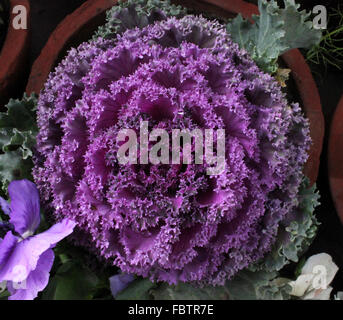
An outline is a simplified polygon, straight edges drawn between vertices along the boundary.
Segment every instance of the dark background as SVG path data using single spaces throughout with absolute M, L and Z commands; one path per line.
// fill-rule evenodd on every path
M 327 160 L 328 132 L 329 134 L 331 120 L 340 97 L 343 93 L 343 71 L 337 69 L 332 67 L 326 68 L 321 65 L 317 66 L 311 65 L 312 70 L 320 92 L 326 124 L 325 142 L 321 162 L 320 173 L 318 181 L 318 186 L 321 196 L 321 205 L 317 211 L 317 216 L 321 224 L 318 235 L 310 249 L 305 255 L 308 256 L 323 252 L 330 254 L 340 269 L 333 283 L 334 289 L 334 294 L 338 291 L 343 291 L 343 227 L 336 212 L 330 195 L 330 191 L 328 179 Z M 31 34 L 32 38 L 29 59 L 30 67 L 38 56 L 51 33 L 62 19 L 81 5 L 86 0 L 30 0 L 31 4 Z M 320 0 L 315 2 L 311 0 L 302 1 L 298 0 L 304 9 L 310 10 L 317 4 L 325 5 L 329 11 L 333 8 L 338 8 L 339 0 L 326 1 Z

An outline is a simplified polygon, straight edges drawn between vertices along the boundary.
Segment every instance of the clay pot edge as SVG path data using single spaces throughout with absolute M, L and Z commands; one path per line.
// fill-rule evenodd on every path
M 17 84 L 24 72 L 23 71 L 25 68 L 29 42 L 30 18 L 30 4 L 28 0 L 10 0 L 10 15 L 11 17 L 5 41 L 0 53 L 0 97 L 1 103 L 6 103 L 10 97 Z M 11 12 L 16 5 L 21 5 L 25 6 L 27 10 L 28 26 L 27 30 L 16 30 L 10 26 L 13 18 Z
M 335 112 L 331 125 L 329 140 L 328 155 L 328 171 L 331 193 L 335 207 L 343 224 L 343 127 L 342 123 L 343 115 L 343 95 L 342 95 Z
M 65 49 L 66 43 L 78 33 L 87 23 L 91 19 L 93 19 L 102 14 L 117 3 L 117 0 L 88 0 L 61 21 L 51 35 L 36 61 L 34 62 L 26 89 L 27 94 L 35 93 L 39 94 L 49 74 L 55 66 L 55 62 L 58 60 L 60 52 Z

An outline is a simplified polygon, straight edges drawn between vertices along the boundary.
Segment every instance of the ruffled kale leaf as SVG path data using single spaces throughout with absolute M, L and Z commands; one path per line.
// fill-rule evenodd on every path
M 180 283 L 177 285 L 169 285 L 165 283 L 157 285 L 155 285 L 147 279 L 139 279 L 134 282 L 126 289 L 122 292 L 118 298 L 124 300 L 130 300 L 139 298 L 159 300 L 195 300 L 282 300 L 289 299 L 291 288 L 286 280 L 279 278 L 277 272 L 258 271 L 254 272 L 245 270 L 238 273 L 234 278 L 226 283 L 225 286 L 208 286 L 200 288 L 188 283 Z M 139 297 L 137 294 L 137 288 L 139 288 Z
M 319 195 L 316 191 L 316 186 L 309 187 L 309 181 L 305 178 L 300 189 L 298 197 L 299 205 L 284 220 L 280 225 L 276 241 L 271 252 L 261 261 L 238 273 L 233 279 L 226 282 L 225 286 L 209 286 L 200 288 L 191 284 L 181 283 L 174 285 L 162 284 L 154 287 L 152 283 L 147 280 L 151 284 L 144 293 L 145 297 L 150 295 L 153 299 L 160 300 L 180 300 L 184 299 L 195 300 L 281 300 L 290 299 L 290 294 L 291 288 L 287 279 L 280 278 L 278 272 L 286 265 L 291 262 L 298 262 L 299 258 L 310 245 L 315 237 L 318 226 L 318 222 L 314 215 L 314 210 L 319 204 Z M 133 297 L 133 296 L 127 288 L 122 294 L 127 300 Z M 132 286 L 136 286 L 135 281 Z
M 0 113 L 0 146 L 3 152 L 7 152 L 16 148 L 20 150 L 24 159 L 32 156 L 32 149 L 35 144 L 35 138 L 38 131 L 36 120 L 36 111 L 37 99 L 34 95 L 28 96 L 24 95 L 23 100 L 13 100 L 12 98 L 6 106 L 8 112 Z
M 12 98 L 6 106 L 7 112 L 0 113 L 0 147 L 1 151 L 0 158 L 0 177 L 2 192 L 6 192 L 8 184 L 13 180 L 28 178 L 31 178 L 32 160 L 33 151 L 36 141 L 35 139 L 38 131 L 36 120 L 36 111 L 37 99 L 35 95 L 27 96 L 25 94 L 22 100 L 13 100 Z
M 112 38 L 117 34 L 123 33 L 124 31 L 138 27 L 143 28 L 157 21 L 165 20 L 166 18 L 171 16 L 180 17 L 186 15 L 186 10 L 180 6 L 172 5 L 169 0 L 165 1 L 157 0 L 129 0 L 127 1 L 119 1 L 118 4 L 107 11 L 107 23 L 99 28 L 94 37 L 95 39 L 99 37 L 106 38 Z
M 164 283 L 157 288 L 152 290 L 151 293 L 155 300 L 228 300 L 230 295 L 226 287 L 217 287 L 211 286 L 203 288 L 195 287 L 190 284 L 184 283 L 180 283 L 177 285 L 170 286 L 170 285 Z
M 314 214 L 315 208 L 319 205 L 318 201 L 320 197 L 315 185 L 309 188 L 309 183 L 308 179 L 304 179 L 298 195 L 299 206 L 287 215 L 280 225 L 276 241 L 271 252 L 263 259 L 263 261 L 248 268 L 253 271 L 260 270 L 266 270 L 270 272 L 274 271 L 278 271 L 291 262 L 298 262 L 301 255 L 308 249 L 316 235 L 319 223 Z
M 3 193 L 6 194 L 8 185 L 11 181 L 16 180 L 28 179 L 32 180 L 31 172 L 32 168 L 32 161 L 29 159 L 23 159 L 21 153 L 17 150 L 13 151 L 10 151 L 0 155 L 0 172 L 1 188 Z
M 227 282 L 226 287 L 230 294 L 230 300 L 285 300 L 290 298 L 289 294 L 291 290 L 291 288 L 286 281 L 279 280 L 277 272 L 269 272 L 265 270 L 254 272 L 244 270 L 237 274 L 237 276 L 232 280 Z
M 285 32 L 282 42 L 286 48 L 281 54 L 291 49 L 298 48 L 310 48 L 315 45 L 317 45 L 320 41 L 322 34 L 321 30 L 315 29 L 313 28 L 313 24 L 310 19 L 311 13 L 307 13 L 306 10 L 298 11 L 300 4 L 295 4 L 294 0 L 286 0 L 285 3 L 285 9 L 279 9 L 280 15 L 283 22 L 284 20 L 284 25 L 283 25 Z
M 310 48 L 318 44 L 321 38 L 321 31 L 314 29 L 311 21 L 309 20 L 310 14 L 305 11 L 298 11 L 300 4 L 295 4 L 294 0 L 284 0 L 285 8 L 280 8 L 274 0 L 270 1 L 260 0 L 259 5 L 260 16 L 252 16 L 254 23 L 252 24 L 247 20 L 243 19 L 240 14 L 227 25 L 227 29 L 233 40 L 239 44 L 241 48 L 245 49 L 262 69 L 273 74 L 277 69 L 277 61 L 278 57 L 289 50 L 296 48 Z

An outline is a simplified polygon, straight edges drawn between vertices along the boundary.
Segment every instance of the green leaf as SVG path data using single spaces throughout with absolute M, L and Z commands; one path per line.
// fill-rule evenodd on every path
M 35 139 L 38 132 L 36 121 L 36 110 L 37 100 L 34 94 L 29 97 L 25 94 L 22 100 L 13 100 L 12 98 L 6 106 L 7 112 L 0 113 L 0 147 L 4 153 L 14 149 L 18 149 L 22 152 L 24 160 L 32 156 L 32 149 L 35 144 Z
M 124 290 L 120 292 L 116 298 L 116 300 L 151 300 L 150 291 L 156 285 L 153 283 L 148 279 L 142 279 L 140 278 L 129 284 L 129 286 Z
M 13 100 L 12 98 L 6 106 L 7 112 L 0 113 L 0 147 L 1 151 L 0 156 L 0 178 L 2 191 L 6 194 L 8 185 L 12 180 L 22 179 L 26 178 L 31 180 L 31 171 L 33 164 L 31 159 L 33 154 L 33 150 L 36 143 L 36 136 L 38 132 L 36 121 L 36 111 L 37 99 L 34 94 L 29 97 L 25 94 L 22 100 Z
M 196 287 L 190 284 L 181 283 L 176 286 L 170 286 L 166 284 L 161 285 L 155 289 L 151 290 L 152 296 L 157 300 L 282 300 L 290 298 L 289 293 L 292 290 L 287 281 L 277 278 L 278 274 L 277 272 L 272 272 L 260 271 L 252 272 L 247 270 L 243 270 L 236 275 L 232 280 L 226 282 L 225 286 L 218 286 L 216 287 L 210 286 L 202 288 Z
M 78 264 L 71 262 L 69 262 L 64 264 L 59 268 L 57 273 L 50 281 L 49 285 L 44 291 L 42 297 L 43 300 L 88 300 L 92 299 L 96 286 L 98 282 L 98 277 L 92 272 L 87 268 Z
M 211 287 L 199 288 L 195 287 L 190 284 L 182 283 L 175 286 L 170 286 L 167 284 L 161 284 L 157 289 L 152 290 L 152 294 L 155 300 L 228 300 L 229 296 L 228 290 L 224 287 Z
M 291 290 L 290 286 L 285 281 L 279 281 L 278 274 L 277 272 L 270 272 L 263 270 L 253 272 L 248 270 L 244 270 L 239 272 L 235 278 L 227 283 L 228 290 L 230 293 L 230 299 L 235 300 L 285 300 L 290 298 L 289 293 Z
M 298 11 L 300 5 L 295 4 L 294 0 L 284 0 L 285 8 L 281 9 L 274 0 L 268 1 L 264 0 L 260 0 L 258 4 L 260 15 L 258 16 L 254 15 L 252 18 L 254 22 L 253 24 L 243 18 L 239 15 L 227 25 L 227 29 L 233 40 L 239 44 L 240 48 L 245 49 L 259 66 L 263 70 L 270 73 L 275 73 L 278 67 L 277 62 L 278 57 L 289 50 L 296 48 L 310 48 L 318 44 L 321 38 L 321 31 L 313 29 L 312 22 L 308 20 L 311 14 L 304 11 Z
M 319 196 L 315 185 L 309 188 L 309 182 L 307 178 L 304 178 L 298 196 L 298 205 L 281 223 L 279 228 L 276 242 L 273 247 L 272 251 L 261 261 L 254 265 L 250 266 L 249 270 L 257 270 L 278 271 L 291 262 L 298 262 L 301 255 L 308 249 L 317 233 L 319 223 L 314 214 L 315 209 L 319 204 Z
M 161 12 L 168 17 L 174 16 L 179 17 L 186 14 L 186 10 L 180 6 L 172 5 L 169 0 L 165 1 L 157 0 L 129 0 L 127 1 L 119 1 L 118 4 L 107 11 L 107 23 L 99 28 L 94 37 L 94 39 L 99 37 L 106 38 L 111 38 L 129 29 L 137 28 L 142 28 L 154 22 L 164 18 L 161 14 Z
M 322 36 L 322 32 L 313 28 L 313 24 L 310 19 L 311 13 L 307 13 L 306 10 L 298 11 L 300 4 L 296 4 L 294 0 L 286 0 L 285 3 L 285 9 L 279 10 L 281 18 L 284 23 L 283 28 L 284 26 L 285 34 L 283 38 L 282 37 L 282 42 L 286 48 L 281 54 L 291 49 L 298 48 L 304 48 L 308 49 L 314 46 L 319 44 Z
M 280 284 L 276 281 L 278 273 L 274 272 L 260 271 L 253 272 L 246 270 L 239 273 L 233 280 L 228 282 L 227 286 L 229 291 L 231 295 L 231 300 L 282 300 L 289 298 L 287 291 L 291 288 L 284 288 L 284 283 Z
M 37 100 L 36 100 L 35 96 L 27 97 L 26 94 L 22 100 L 13 100 L 12 98 L 6 106 L 7 110 L 8 109 L 6 113 L 0 113 L 0 128 L 16 128 L 20 131 L 25 131 L 32 130 L 33 127 L 36 128 L 35 117 L 35 113 Z
M 8 298 L 10 295 L 10 293 L 6 290 L 4 290 L 4 291 L 0 293 L 0 300 L 8 300 Z
M 29 159 L 23 159 L 22 154 L 23 153 L 18 150 L 14 151 L 10 151 L 0 155 L 0 179 L 2 183 L 2 191 L 6 194 L 9 183 L 14 180 L 28 179 L 32 180 L 31 172 L 32 168 L 32 161 Z
M 111 300 L 113 299 L 110 288 L 109 278 L 117 272 L 117 268 L 109 266 L 105 266 L 92 254 L 84 248 L 72 245 L 69 241 L 65 240 L 59 242 L 54 251 L 56 258 L 51 273 L 55 276 L 52 276 L 48 287 L 45 291 L 43 297 L 45 299 L 54 299 L 55 297 L 56 286 L 66 274 L 69 279 L 69 274 L 72 274 L 74 269 L 78 269 L 87 274 L 90 275 L 90 279 L 95 278 L 96 274 L 96 281 L 90 281 L 89 287 L 85 289 L 88 294 L 84 299 L 88 299 L 91 295 L 91 299 Z M 59 292 L 64 289 L 64 280 L 62 280 L 62 284 L 57 285 L 56 299 L 60 297 L 63 299 L 63 295 L 59 296 Z M 80 295 L 75 299 L 81 299 Z

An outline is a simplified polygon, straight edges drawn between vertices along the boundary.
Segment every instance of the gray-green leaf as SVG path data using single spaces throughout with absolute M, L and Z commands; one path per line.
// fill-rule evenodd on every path
M 0 179 L 2 191 L 6 194 L 8 184 L 13 180 L 28 178 L 29 180 L 31 177 L 32 161 L 33 149 L 36 143 L 36 137 L 38 130 L 36 120 L 36 111 L 37 99 L 35 95 L 27 96 L 25 94 L 22 100 L 13 100 L 12 98 L 6 106 L 7 112 L 0 113 L 0 147 L 1 151 L 0 158 Z
M 277 61 L 278 57 L 289 50 L 296 48 L 310 48 L 318 44 L 321 38 L 321 31 L 313 28 L 311 20 L 309 21 L 310 14 L 305 11 L 298 12 L 299 5 L 295 4 L 294 0 L 284 0 L 285 8 L 281 9 L 274 0 L 269 1 L 263 0 L 259 0 L 259 7 L 260 15 L 251 17 L 254 21 L 253 25 L 247 20 L 244 19 L 239 15 L 227 25 L 227 29 L 233 40 L 238 43 L 241 48 L 246 50 L 257 64 L 266 72 L 273 73 L 277 71 Z

